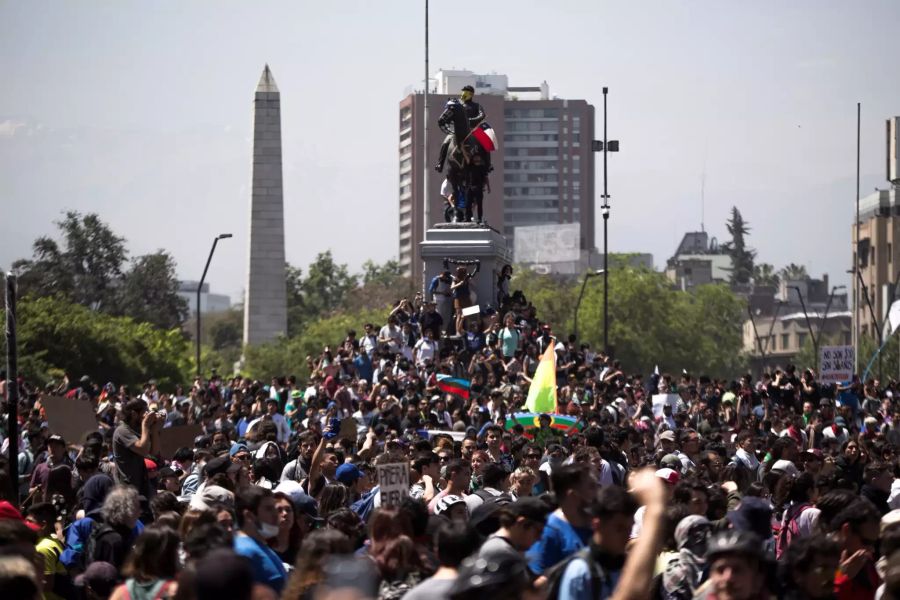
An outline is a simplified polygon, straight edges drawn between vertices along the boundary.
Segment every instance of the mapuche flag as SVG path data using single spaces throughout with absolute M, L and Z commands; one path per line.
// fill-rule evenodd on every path
M 549 344 L 541 357 L 529 389 L 525 407 L 533 413 L 557 413 L 556 357 L 554 344 Z
M 469 399 L 470 381 L 443 374 L 437 374 L 437 386 L 441 391 L 459 396 L 464 399 Z
M 489 124 L 482 122 L 472 130 L 472 135 L 487 152 L 494 152 L 499 146 L 494 130 Z

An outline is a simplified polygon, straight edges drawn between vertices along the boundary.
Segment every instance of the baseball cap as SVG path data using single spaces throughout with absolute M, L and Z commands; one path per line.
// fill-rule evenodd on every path
M 64 445 L 66 444 L 64 439 L 61 435 L 57 434 L 53 434 L 47 439 L 48 443 L 52 442 L 56 442 L 60 443 Z
M 242 451 L 249 452 L 249 450 L 246 444 L 236 442 L 232 444 L 232 445 L 229 451 L 229 457 L 233 457 L 237 454 Z
M 234 507 L 234 495 L 231 491 L 216 485 L 205 486 L 199 495 L 194 495 L 191 500 L 189 505 L 191 509 L 210 510 L 217 504 L 223 504 L 232 508 Z
M 223 455 L 212 459 L 206 463 L 204 472 L 207 478 L 210 478 L 220 473 L 234 472 L 235 470 L 240 469 L 240 466 L 232 462 L 229 456 Z
M 335 473 L 335 478 L 341 483 L 349 487 L 352 485 L 364 475 L 355 464 L 349 463 L 344 463 L 338 467 Z
M 465 500 L 460 496 L 452 494 L 448 494 L 438 499 L 434 509 L 435 514 L 440 515 L 449 511 L 452 507 L 460 504 L 465 505 Z
M 662 441 L 664 440 L 674 442 L 676 441 L 675 432 L 668 430 L 661 433 L 658 440 Z
M 179 478 L 183 475 L 183 471 L 180 469 L 167 466 L 158 471 L 158 478 L 173 477 L 179 477 Z
M 89 564 L 86 570 L 75 578 L 74 583 L 76 587 L 84 587 L 87 585 L 101 597 L 106 597 L 111 594 L 117 583 L 118 579 L 118 571 L 112 564 L 102 561 L 94 561 Z
M 680 473 L 670 468 L 663 468 L 656 471 L 655 475 L 667 483 L 667 484 L 674 485 L 678 483 L 680 479 Z
M 775 471 L 779 472 L 793 476 L 799 476 L 800 472 L 794 464 L 794 463 L 788 460 L 781 459 L 775 462 L 771 467 L 771 471 Z
M 731 529 L 717 535 L 713 537 L 709 543 L 706 557 L 707 561 L 711 562 L 717 558 L 725 555 L 736 554 L 743 555 L 754 558 L 760 559 L 764 556 L 762 542 L 758 536 L 750 532 Z
M 314 521 L 324 521 L 319 516 L 316 501 L 304 491 L 303 487 L 299 482 L 292 480 L 286 480 L 281 482 L 275 487 L 274 492 L 279 492 L 284 494 L 289 497 L 295 509 L 295 512 L 306 516 Z
M 668 454 L 663 456 L 659 463 L 661 468 L 667 468 L 675 470 L 680 472 L 683 466 L 681 459 L 677 455 L 673 454 Z

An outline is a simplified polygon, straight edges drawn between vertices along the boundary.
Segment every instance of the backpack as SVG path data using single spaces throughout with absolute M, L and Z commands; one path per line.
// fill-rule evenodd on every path
M 84 565 L 89 565 L 96 560 L 96 550 L 99 540 L 111 535 L 117 535 L 116 530 L 108 524 L 100 522 L 94 522 L 94 523 L 84 549 Z
M 479 489 L 472 494 L 482 499 L 484 503 L 492 502 L 500 504 L 507 504 L 512 502 L 512 498 L 506 493 L 502 493 L 498 495 L 495 495 L 483 489 Z
M 566 558 L 546 571 L 545 574 L 548 580 L 548 600 L 557 600 L 560 596 L 560 590 L 561 582 L 564 572 L 571 562 L 578 559 L 582 559 L 587 563 L 591 579 L 591 592 L 593 597 L 599 597 L 599 593 L 602 585 L 607 578 L 606 574 L 598 564 L 592 560 L 591 555 L 590 546 L 585 546 L 574 554 Z
M 812 504 L 804 503 L 795 507 L 791 507 L 785 515 L 785 522 L 779 531 L 776 540 L 776 559 L 781 559 L 783 554 L 795 537 L 799 537 L 800 533 L 799 526 L 797 520 L 800 515 L 808 509 L 812 508 Z

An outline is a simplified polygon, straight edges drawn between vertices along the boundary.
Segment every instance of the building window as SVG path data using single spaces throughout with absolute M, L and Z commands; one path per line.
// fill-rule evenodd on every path
M 892 264 L 892 243 L 889 242 L 887 245 L 887 258 L 888 264 Z
M 789 347 L 790 343 L 790 334 L 782 334 L 781 337 L 781 341 L 782 349 L 785 350 Z
M 801 349 L 803 348 L 806 342 L 807 338 L 807 334 L 805 333 L 799 333 L 798 336 L 798 344 Z

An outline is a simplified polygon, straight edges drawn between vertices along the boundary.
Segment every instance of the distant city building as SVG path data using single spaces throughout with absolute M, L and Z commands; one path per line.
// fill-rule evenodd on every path
M 732 264 L 731 257 L 719 247 L 716 238 L 710 238 L 706 231 L 686 233 L 683 238 L 673 257 L 668 260 L 665 272 L 668 279 L 675 285 L 684 290 L 688 290 L 700 285 L 715 283 L 726 283 L 730 280 Z
M 851 238 L 855 249 L 853 263 L 858 266 L 861 278 L 860 297 L 856 309 L 862 335 L 867 335 L 877 339 L 877 328 L 882 326 L 892 301 L 900 299 L 900 233 L 900 157 L 898 153 L 900 130 L 900 116 L 887 119 L 886 176 L 889 185 L 888 189 L 879 189 L 860 199 L 860 229 L 858 243 L 855 225 L 851 225 Z M 877 322 L 873 323 L 872 312 Z
M 772 286 L 756 286 L 749 298 L 750 314 L 743 324 L 743 348 L 750 361 L 751 372 L 758 376 L 764 371 L 794 363 L 797 355 L 809 340 L 810 326 L 820 346 L 851 344 L 851 314 L 846 291 L 839 293 L 829 286 L 829 278 L 827 274 L 820 279 L 809 278 L 781 280 L 777 288 Z M 797 365 L 804 367 L 818 368 L 814 365 Z M 805 303 L 806 313 L 802 312 Z
M 603 267 L 603 254 L 594 249 L 588 250 L 580 249 L 578 245 L 580 227 L 578 223 L 514 227 L 514 263 L 525 266 L 537 273 L 546 274 L 580 275 L 587 270 L 595 270 Z M 647 253 L 610 254 L 610 265 L 625 265 L 635 268 L 653 268 L 653 256 Z
M 592 146 L 594 131 L 594 107 L 585 100 L 551 98 L 547 82 L 531 87 L 510 87 L 506 74 L 481 74 L 460 70 L 440 70 L 430 82 L 427 161 L 422 158 L 423 110 L 424 95 L 421 90 L 411 90 L 399 105 L 399 261 L 405 273 L 420 285 L 422 266 L 418 244 L 423 239 L 423 171 L 435 165 L 444 135 L 436 125 L 447 99 L 457 96 L 464 84 L 475 87 L 475 101 L 481 104 L 500 142 L 500 148 L 492 154 L 491 192 L 484 197 L 485 217 L 489 225 L 502 233 L 513 248 L 516 228 L 523 226 L 573 223 L 579 226 L 577 249 L 589 252 L 595 248 L 594 161 Z M 443 221 L 444 204 L 439 192 L 444 176 L 431 170 L 429 177 L 429 225 Z
M 209 293 L 210 285 L 205 281 L 201 289 L 200 300 L 200 309 L 202 314 L 228 311 L 231 307 L 231 301 L 229 295 Z M 196 296 L 198 281 L 181 280 L 177 292 L 178 296 L 186 300 L 192 317 L 196 314 L 196 310 L 197 300 Z

